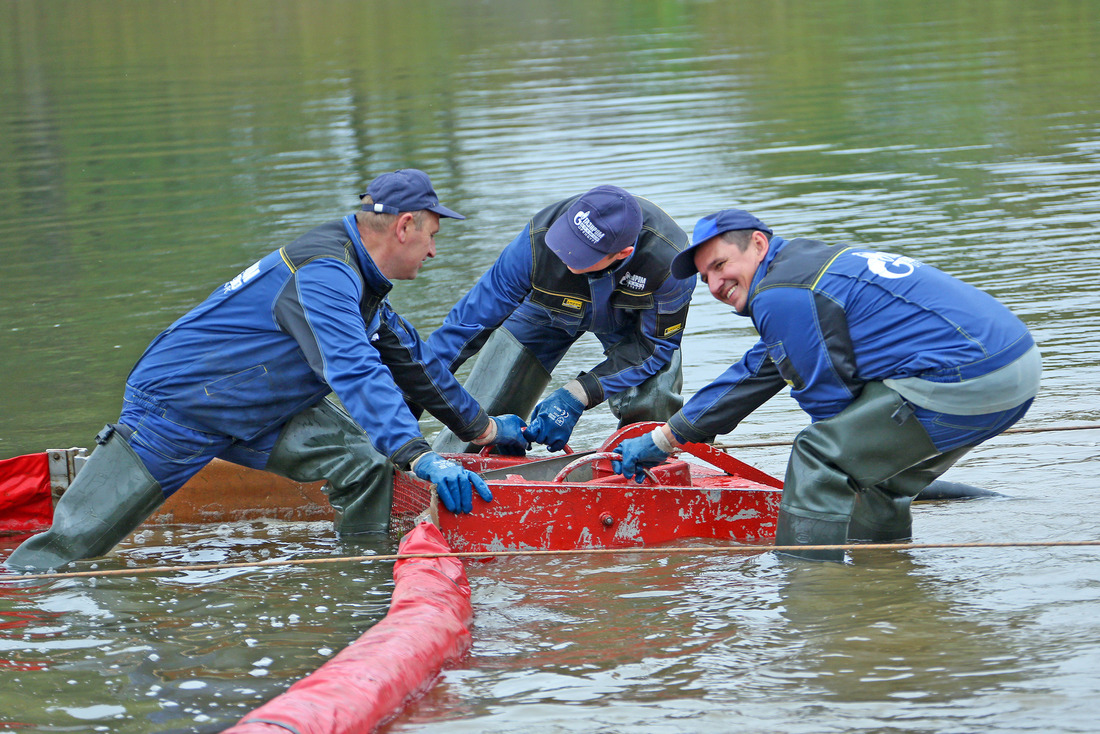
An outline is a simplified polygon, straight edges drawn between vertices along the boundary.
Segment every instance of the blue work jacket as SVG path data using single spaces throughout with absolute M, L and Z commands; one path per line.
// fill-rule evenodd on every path
M 787 385 L 803 410 L 815 421 L 835 416 L 859 396 L 865 383 L 915 377 L 934 383 L 958 383 L 986 376 L 1020 359 L 1036 346 L 1026 326 L 994 297 L 939 270 L 908 257 L 803 239 L 788 240 L 775 236 L 752 281 L 746 310 L 761 338 L 740 360 L 689 399 L 668 424 L 680 440 L 705 441 L 734 429 L 738 422 Z
M 640 384 L 667 365 L 680 347 L 696 277 L 678 280 L 670 274 L 670 261 L 686 246 L 687 236 L 664 211 L 648 200 L 636 196 L 643 215 L 642 229 L 631 256 L 598 273 L 572 274 L 544 241 L 549 226 L 579 197 L 571 197 L 539 211 L 474 286 L 452 309 L 443 323 L 427 340 L 430 349 L 454 370 L 483 345 L 491 332 L 514 313 L 521 317 L 516 329 L 524 322 L 551 325 L 567 345 L 526 344 L 539 356 L 542 350 L 559 355 L 584 332 L 594 333 L 604 347 L 606 359 L 577 378 L 588 395 L 587 407 L 594 406 L 607 397 Z M 514 333 L 524 343 L 524 333 Z
M 443 364 L 426 350 L 415 329 L 392 309 L 386 297 L 392 286 L 370 258 L 359 236 L 354 214 L 314 229 L 248 267 L 154 339 L 131 372 L 127 383 L 164 406 L 168 413 L 194 427 L 246 441 L 282 425 L 293 415 L 334 392 L 354 419 L 364 428 L 376 447 L 401 467 L 429 448 L 405 399 L 420 404 L 466 441 L 479 436 L 488 425 L 488 417 Z

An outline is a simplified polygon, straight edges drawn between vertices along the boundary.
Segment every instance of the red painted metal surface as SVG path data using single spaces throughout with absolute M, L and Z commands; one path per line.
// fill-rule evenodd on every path
M 625 548 L 656 545 L 680 539 L 707 538 L 762 545 L 773 541 L 782 482 L 710 446 L 687 444 L 684 452 L 713 466 L 673 458 L 652 470 L 641 486 L 611 471 L 611 450 L 625 439 L 645 433 L 658 424 L 634 424 L 612 435 L 598 451 L 565 461 L 550 474 L 528 471 L 554 463 L 487 455 L 449 454 L 473 471 L 484 472 L 494 500 L 486 504 L 475 495 L 473 513 L 458 516 L 441 509 L 433 517 L 452 549 L 463 552 L 600 548 Z M 431 495 L 429 485 L 411 474 L 397 474 L 397 494 Z
M 494 551 L 532 549 L 623 548 L 654 545 L 686 538 L 713 538 L 748 543 L 766 543 L 773 540 L 780 493 L 771 488 L 747 485 L 732 477 L 714 476 L 702 487 L 688 487 L 589 483 L 576 485 L 549 483 L 501 482 L 490 485 L 495 499 L 489 504 L 475 498 L 474 511 L 467 515 L 453 515 L 444 511 L 439 514 L 439 527 L 455 551 Z

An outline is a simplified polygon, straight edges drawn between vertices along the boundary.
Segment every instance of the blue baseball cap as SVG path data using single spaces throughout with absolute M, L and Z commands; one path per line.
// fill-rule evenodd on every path
M 684 279 L 698 272 L 694 262 L 695 250 L 701 245 L 711 239 L 728 231 L 741 230 L 759 230 L 771 236 L 773 231 L 752 213 L 738 209 L 726 209 L 699 219 L 694 228 L 691 246 L 674 257 L 671 264 L 671 274 L 678 279 Z
M 579 197 L 548 229 L 545 236 L 546 245 L 569 267 L 579 270 L 587 269 L 608 255 L 634 245 L 642 229 L 642 215 L 641 208 L 634 196 L 625 190 L 616 186 L 604 185 L 592 189 Z
M 360 195 L 360 200 L 369 195 L 374 203 L 362 205 L 363 210 L 379 213 L 397 214 L 425 210 L 432 211 L 440 216 L 462 220 L 466 217 L 440 204 L 439 199 L 431 184 L 429 177 L 422 171 L 410 168 L 383 174 L 374 179 L 369 185 L 366 193 Z

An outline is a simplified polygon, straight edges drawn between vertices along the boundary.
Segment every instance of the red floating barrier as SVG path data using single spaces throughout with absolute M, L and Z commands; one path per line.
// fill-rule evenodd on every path
M 303 734 L 368 733 L 398 713 L 409 700 L 431 688 L 443 667 L 465 655 L 472 643 L 469 627 L 472 617 L 469 584 L 461 561 L 455 557 L 399 560 L 394 569 L 395 587 L 387 616 L 310 675 L 292 685 L 285 693 L 256 709 L 224 732 L 235 734 L 286 734 L 287 730 Z M 421 523 L 403 538 L 398 549 L 401 554 L 444 553 L 451 551 L 437 528 L 429 523 Z
M 51 525 L 53 513 L 48 458 L 44 452 L 0 460 L 0 534 L 21 534 L 45 530 Z

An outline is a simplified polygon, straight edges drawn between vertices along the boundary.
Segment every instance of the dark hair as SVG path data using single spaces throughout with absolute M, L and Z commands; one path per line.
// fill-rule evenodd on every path
M 745 252 L 750 243 L 753 233 L 762 230 L 754 229 L 743 229 L 741 230 L 728 230 L 720 235 L 723 241 L 737 246 L 740 251 Z

